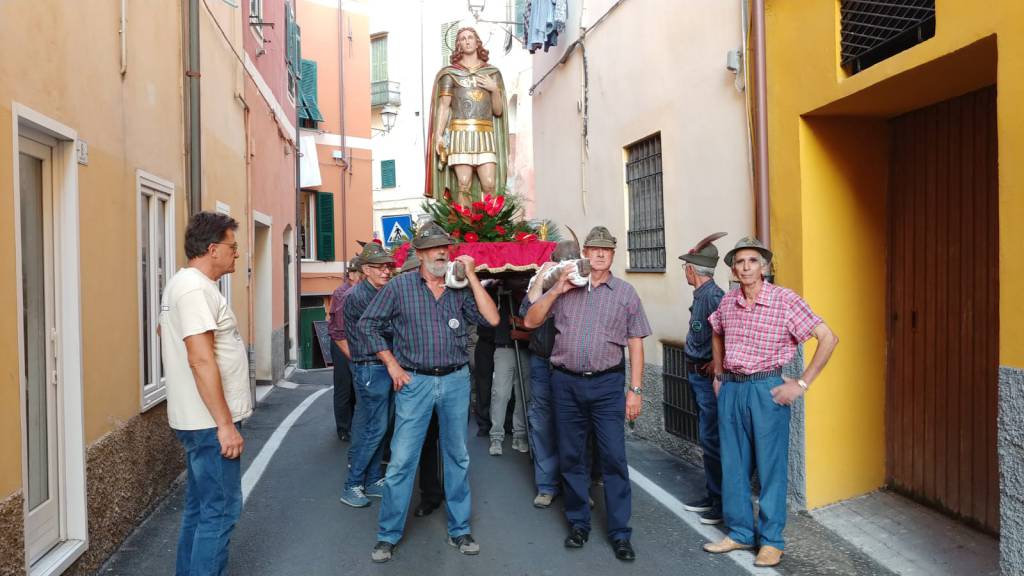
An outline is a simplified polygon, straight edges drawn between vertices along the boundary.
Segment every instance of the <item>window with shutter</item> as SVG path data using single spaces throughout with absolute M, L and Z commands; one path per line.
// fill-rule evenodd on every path
M 318 105 L 318 77 L 316 60 L 301 60 L 302 75 L 299 82 L 300 90 L 299 100 L 297 101 L 298 113 L 302 127 L 316 129 L 324 119 Z
M 396 185 L 395 160 L 385 160 L 381 161 L 381 184 L 382 188 L 394 188 Z
M 450 62 L 450 58 L 455 48 L 455 43 L 457 36 L 459 21 L 451 21 L 441 25 L 441 44 L 442 64 L 447 66 Z
M 316 209 L 317 259 L 321 261 L 334 261 L 335 255 L 333 193 L 320 191 L 316 195 Z
M 388 39 L 387 34 L 371 38 L 371 82 L 379 82 L 388 80 Z

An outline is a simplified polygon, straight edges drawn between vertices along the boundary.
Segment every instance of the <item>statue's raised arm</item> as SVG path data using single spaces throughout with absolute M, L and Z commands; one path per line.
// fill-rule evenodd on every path
M 431 103 L 430 128 L 428 136 L 425 196 L 441 200 L 448 191 L 455 202 L 465 205 L 486 195 L 504 195 L 508 169 L 508 126 L 506 114 L 506 95 L 500 71 L 488 63 L 488 51 L 484 48 L 474 28 L 463 28 L 458 31 L 450 65 L 439 70 L 434 82 Z

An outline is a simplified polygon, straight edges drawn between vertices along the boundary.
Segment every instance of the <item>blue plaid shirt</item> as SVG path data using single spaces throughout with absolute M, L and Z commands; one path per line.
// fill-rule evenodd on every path
M 468 339 L 467 322 L 490 326 L 478 309 L 472 292 L 469 288 L 458 290 L 446 289 L 439 299 L 435 299 L 420 272 L 409 272 L 389 281 L 372 300 L 357 324 L 358 328 L 366 337 L 369 352 L 374 353 L 390 349 L 402 367 L 413 369 L 431 369 L 468 363 Z M 388 341 L 385 335 L 389 329 L 393 330 L 393 343 Z
M 345 295 L 343 307 L 344 326 L 353 327 L 345 332 L 346 339 L 348 343 L 352 361 L 361 362 L 376 360 L 376 355 L 371 349 L 367 338 L 364 332 L 358 328 L 358 322 L 370 303 L 379 291 L 368 280 L 364 280 L 349 290 Z M 392 332 L 389 325 L 382 333 L 389 347 L 392 341 Z

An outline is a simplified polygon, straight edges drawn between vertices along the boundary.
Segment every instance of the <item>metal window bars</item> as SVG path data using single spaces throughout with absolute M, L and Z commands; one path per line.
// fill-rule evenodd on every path
M 852 75 L 935 35 L 935 0 L 840 0 L 841 20 L 841 63 Z

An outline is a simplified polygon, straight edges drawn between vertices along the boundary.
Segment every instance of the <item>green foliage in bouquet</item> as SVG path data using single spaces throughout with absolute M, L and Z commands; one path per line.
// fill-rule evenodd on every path
M 444 228 L 454 237 L 464 242 L 496 242 L 537 240 L 537 230 L 523 219 L 522 198 L 514 195 L 497 196 L 485 195 L 482 201 L 477 201 L 468 206 L 464 206 L 454 203 L 448 192 L 441 201 L 425 201 L 422 205 L 423 210 L 438 224 Z

